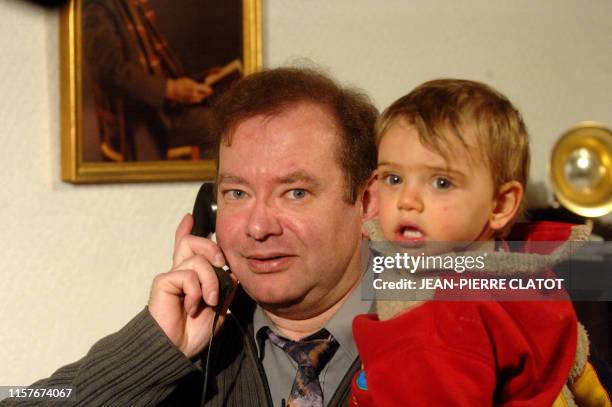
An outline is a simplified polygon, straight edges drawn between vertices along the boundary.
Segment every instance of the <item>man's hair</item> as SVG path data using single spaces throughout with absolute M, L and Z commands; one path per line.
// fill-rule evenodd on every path
M 526 187 L 530 161 L 528 135 L 521 115 L 506 97 L 488 85 L 474 81 L 451 79 L 440 79 L 427 82 L 419 86 L 405 96 L 396 101 L 384 111 L 379 121 L 376 141 L 378 145 L 391 125 L 402 118 L 415 127 L 418 132 L 421 143 L 446 158 L 453 152 L 449 150 L 449 133 L 456 137 L 465 148 L 472 159 L 482 158 L 488 167 L 496 190 L 505 182 L 516 180 Z M 468 147 L 466 135 L 472 132 L 477 142 L 477 154 Z
M 337 156 L 339 164 L 346 175 L 346 200 L 350 203 L 355 203 L 359 190 L 369 178 L 376 167 L 377 161 L 375 138 L 375 124 L 379 113 L 365 94 L 357 90 L 341 86 L 326 75 L 316 70 L 307 68 L 278 68 L 261 71 L 248 76 L 237 82 L 214 102 L 211 124 L 212 134 L 217 143 L 215 147 L 215 157 L 218 164 L 220 143 L 224 142 L 229 145 L 235 128 L 244 121 L 259 115 L 275 116 L 301 103 L 310 103 L 324 108 L 335 122 L 339 136 Z

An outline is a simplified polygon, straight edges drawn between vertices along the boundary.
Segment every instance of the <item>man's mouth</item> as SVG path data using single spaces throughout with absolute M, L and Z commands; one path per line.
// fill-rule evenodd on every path
M 283 253 L 253 253 L 245 256 L 250 269 L 256 273 L 271 273 L 283 271 L 287 269 L 295 259 L 295 256 Z

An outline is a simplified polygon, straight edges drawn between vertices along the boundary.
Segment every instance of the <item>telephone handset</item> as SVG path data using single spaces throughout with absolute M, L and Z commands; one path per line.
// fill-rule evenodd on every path
M 215 183 L 204 183 L 200 188 L 194 204 L 193 214 L 194 220 L 194 224 L 192 228 L 192 234 L 198 236 L 207 237 L 215 231 L 216 217 L 216 211 L 217 207 L 214 198 Z M 206 400 L 209 379 L 211 354 L 214 352 L 213 345 L 214 333 L 216 329 L 217 323 L 226 301 L 234 288 L 234 283 L 229 274 L 229 268 L 223 269 L 212 266 L 215 272 L 219 283 L 218 303 L 214 308 L 215 312 L 212 324 L 212 333 L 209 341 L 204 368 L 204 380 L 202 392 L 202 400 Z
M 215 231 L 216 217 L 216 212 L 217 206 L 214 200 L 214 193 L 215 183 L 205 183 L 201 186 L 196 198 L 193 211 L 194 223 L 192 230 L 192 234 L 198 236 L 207 237 Z M 228 274 L 229 270 L 226 265 L 225 269 L 213 267 L 219 282 L 219 287 L 218 304 L 214 308 L 216 313 L 220 314 L 225 303 L 228 297 L 231 293 L 234 287 L 234 283 L 232 279 Z

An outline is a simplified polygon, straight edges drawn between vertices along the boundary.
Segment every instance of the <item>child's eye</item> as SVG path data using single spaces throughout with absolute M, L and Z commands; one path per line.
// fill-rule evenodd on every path
M 288 191 L 287 193 L 290 199 L 299 200 L 304 199 L 307 195 L 307 191 L 303 189 L 293 189 Z
M 444 177 L 435 177 L 432 182 L 432 185 L 437 189 L 442 190 L 446 190 L 452 187 L 453 185 L 451 181 Z
M 389 185 L 394 185 L 401 184 L 403 180 L 402 179 L 399 175 L 393 174 L 387 174 L 389 175 L 385 175 L 383 180 L 384 182 L 385 183 Z

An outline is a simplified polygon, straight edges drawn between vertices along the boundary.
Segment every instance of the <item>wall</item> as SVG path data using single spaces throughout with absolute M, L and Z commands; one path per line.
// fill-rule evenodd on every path
M 0 133 L 2 137 L 0 185 L 0 322 L 0 385 L 25 385 L 82 356 L 97 339 L 121 327 L 145 305 L 152 276 L 169 268 L 174 230 L 184 212 L 190 211 L 198 183 L 76 186 L 60 182 L 58 50 L 58 13 L 18 0 L 0 1 L 0 87 L 3 97 L 0 101 Z M 567 0 L 496 2 L 477 0 L 469 2 L 441 1 L 366 0 L 266 0 L 264 6 L 264 61 L 270 67 L 307 58 L 323 66 L 340 79 L 366 89 L 381 108 L 424 80 L 444 75 L 484 80 L 505 92 L 523 112 L 532 134 L 533 179 L 546 183 L 546 161 L 553 142 L 564 129 L 581 120 L 597 120 L 612 126 L 612 5 L 608 0 L 587 1 Z

